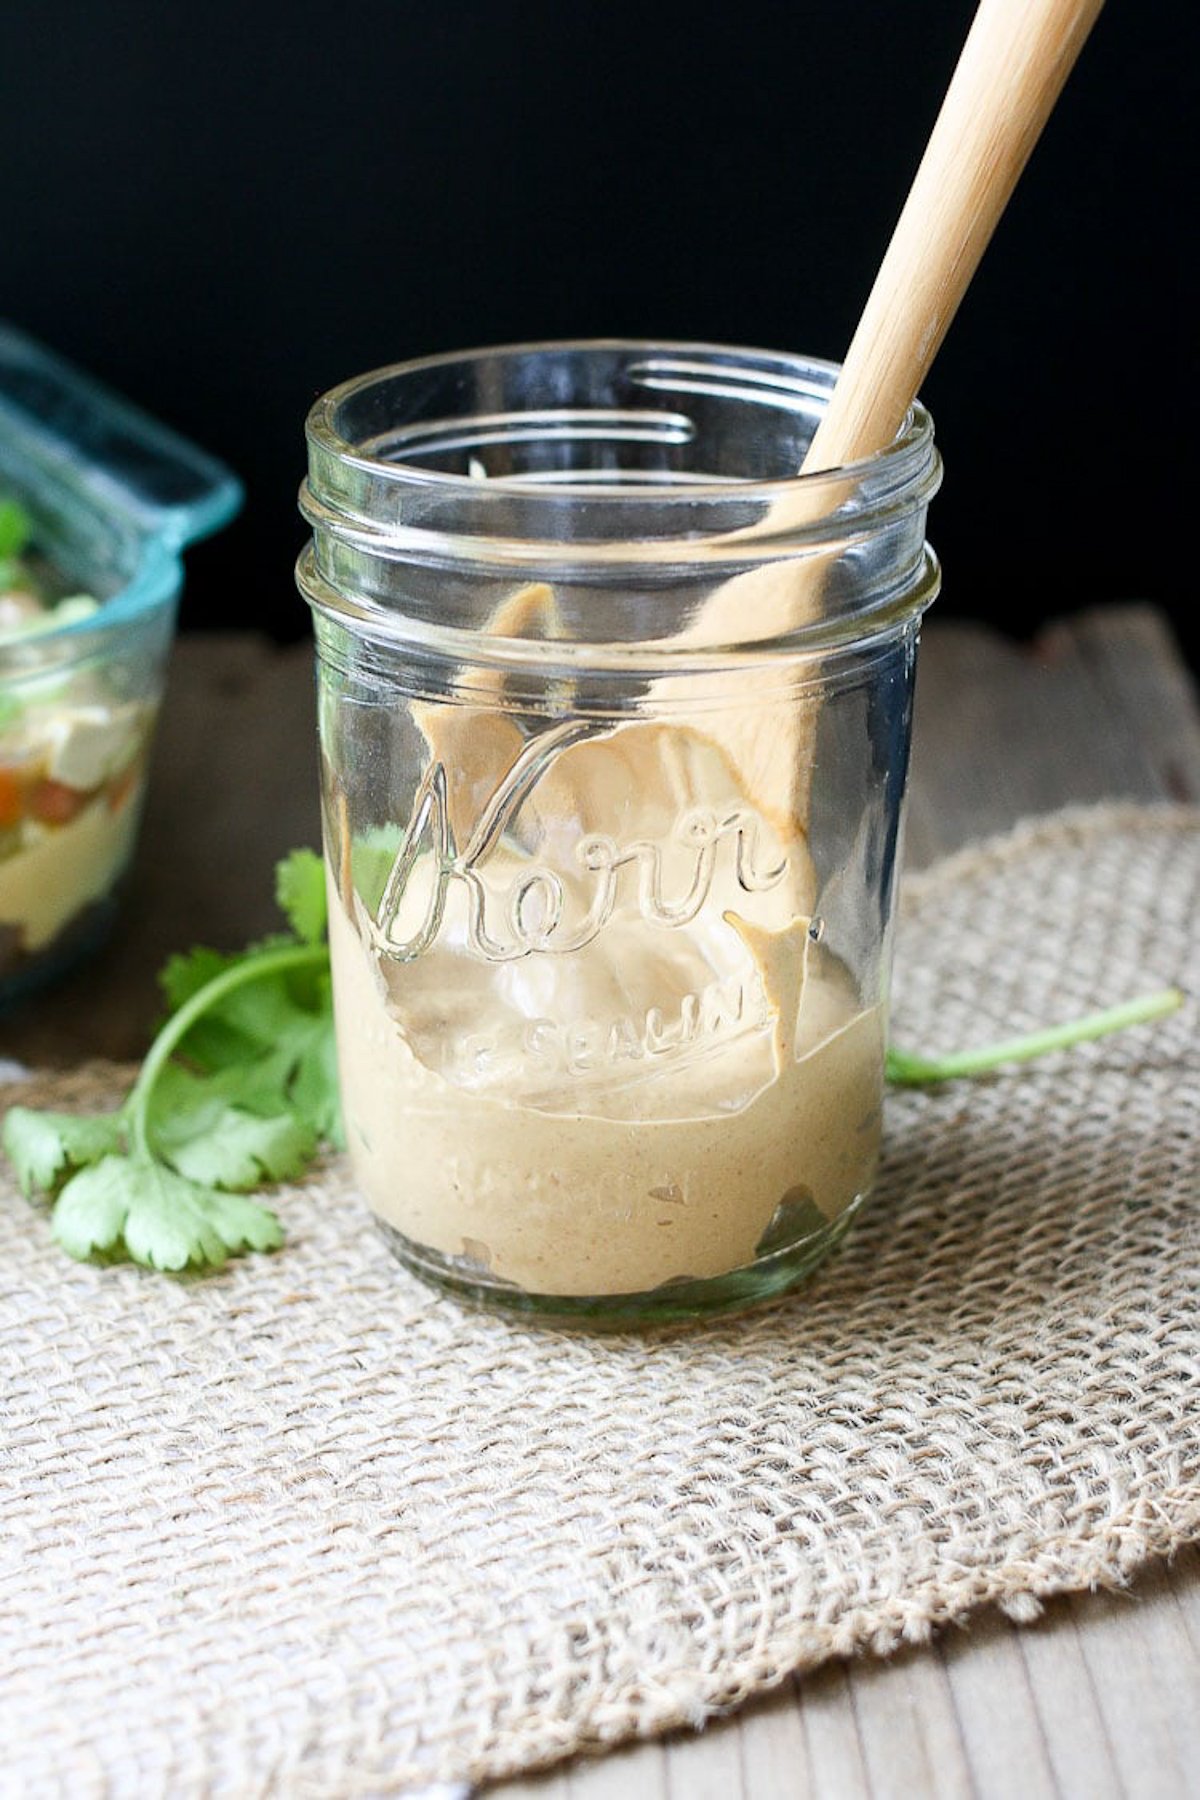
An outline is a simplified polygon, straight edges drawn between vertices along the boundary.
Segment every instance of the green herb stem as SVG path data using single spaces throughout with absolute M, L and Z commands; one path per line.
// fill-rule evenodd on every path
M 219 973 L 191 996 L 163 1026 L 147 1055 L 122 1110 L 129 1126 L 132 1151 L 146 1157 L 152 1157 L 148 1134 L 150 1097 L 164 1066 L 197 1021 L 218 1001 L 239 987 L 260 978 L 305 968 L 328 966 L 329 948 L 323 944 L 300 944 L 273 949 L 240 961 Z
M 1182 1004 L 1184 996 L 1178 989 L 1168 989 L 1145 995 L 1061 1025 L 976 1049 L 933 1059 L 918 1057 L 897 1049 L 889 1049 L 887 1063 L 888 1080 L 899 1085 L 921 1085 L 986 1073 L 1003 1064 L 1027 1061 L 1055 1050 L 1071 1047 L 1133 1025 L 1145 1023 L 1171 1014 Z

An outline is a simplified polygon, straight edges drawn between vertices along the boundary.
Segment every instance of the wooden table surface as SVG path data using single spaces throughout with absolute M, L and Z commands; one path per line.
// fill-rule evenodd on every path
M 1019 1629 L 994 1612 L 916 1652 L 831 1665 L 697 1734 L 636 1746 L 496 1790 L 502 1800 L 852 1800 L 943 1796 L 1164 1800 L 1200 1795 L 1200 1552 L 1190 1551 L 1171 1568 L 1151 1569 L 1128 1594 L 1070 1596 L 1048 1604 L 1041 1622 Z M 95 1056 L 137 1058 L 159 1009 L 152 975 L 168 953 L 198 941 L 232 948 L 274 927 L 270 870 L 286 848 L 318 841 L 311 663 L 307 645 L 280 650 L 249 634 L 187 639 L 177 647 L 138 865 L 123 923 L 106 951 L 75 979 L 0 1019 L 0 1055 L 61 1067 Z M 1145 606 L 1082 615 L 1048 629 L 1033 648 L 1017 648 L 981 627 L 934 620 L 922 646 L 907 846 L 912 867 L 1029 815 L 1070 803 L 1122 798 L 1200 802 L 1200 721 L 1193 688 L 1159 615 Z

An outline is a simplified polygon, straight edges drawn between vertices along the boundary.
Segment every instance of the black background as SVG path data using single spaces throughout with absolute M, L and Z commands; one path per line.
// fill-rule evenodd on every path
M 722 6 L 617 0 L 362 0 L 341 10 L 307 1 L 22 3 L 5 6 L 0 40 L 0 169 L 4 170 L 0 311 L 228 460 L 247 482 L 247 508 L 234 528 L 191 554 L 184 624 L 258 626 L 288 638 L 307 628 L 290 570 L 304 533 L 293 506 L 303 466 L 303 416 L 316 393 L 355 372 L 416 354 L 525 336 L 642 335 L 724 340 L 839 356 L 843 352 L 972 14 L 971 0 L 730 0 Z M 1194 3 L 1110 0 L 925 387 L 948 471 L 930 523 L 947 575 L 939 610 L 987 617 L 1018 634 L 1083 604 L 1147 597 L 1167 607 L 1182 634 L 1195 604 L 1188 546 L 1196 503 Z

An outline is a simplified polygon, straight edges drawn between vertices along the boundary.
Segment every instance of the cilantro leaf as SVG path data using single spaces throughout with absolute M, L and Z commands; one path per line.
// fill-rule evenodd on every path
M 25 1196 L 52 1190 L 67 1171 L 89 1165 L 119 1148 L 122 1138 L 121 1114 L 71 1115 L 14 1106 L 7 1111 L 3 1128 L 3 1146 L 15 1168 Z
M 211 1072 L 252 1061 L 274 1044 L 279 1018 L 322 1008 L 325 1000 L 320 986 L 329 965 L 319 946 L 303 947 L 313 953 L 307 959 L 315 967 L 276 974 L 274 952 L 299 948 L 291 935 L 266 939 L 237 956 L 200 948 L 172 960 L 159 976 L 173 1015 L 227 971 L 238 970 L 249 977 L 249 992 L 240 1000 L 229 992 L 207 1000 L 179 1046 L 190 1064 Z
M 8 559 L 17 557 L 23 552 L 32 533 L 32 521 L 26 509 L 12 496 L 2 496 L 0 500 L 0 558 Z
M 172 955 L 159 973 L 158 980 L 170 1011 L 175 1012 L 217 976 L 236 962 L 238 958 L 206 947 L 194 947 L 190 952 Z
M 292 935 L 280 933 L 269 936 L 247 946 L 243 951 L 234 953 L 221 952 L 207 946 L 194 946 L 189 952 L 173 954 L 159 972 L 158 981 L 170 1013 L 176 1012 L 194 996 L 227 970 L 257 962 L 277 950 L 294 947 L 297 941 Z
M 60 1245 L 76 1259 L 118 1254 L 121 1244 L 133 1260 L 157 1269 L 178 1271 L 190 1266 L 222 1267 L 229 1256 L 248 1249 L 273 1250 L 282 1242 L 282 1229 L 275 1215 L 255 1202 L 193 1182 L 141 1153 L 110 1156 L 73 1176 L 63 1189 L 53 1212 L 53 1233 Z
M 52 1226 L 54 1238 L 74 1257 L 81 1260 L 95 1253 L 111 1253 L 121 1240 L 128 1211 L 128 1197 L 123 1176 L 125 1157 L 115 1154 L 79 1172 L 64 1187 L 55 1206 Z
M 187 1178 L 229 1191 L 252 1190 L 267 1182 L 296 1177 L 311 1159 L 316 1147 L 317 1134 L 306 1120 L 289 1111 L 263 1116 L 233 1107 L 225 1108 L 217 1124 L 167 1152 L 172 1165 Z
M 283 1234 L 276 1216 L 238 1191 L 297 1175 L 315 1152 L 319 1137 L 341 1138 L 322 865 L 314 852 L 294 852 L 277 871 L 278 898 L 295 930 L 258 943 L 237 956 L 201 948 L 171 959 L 159 978 L 169 1010 L 124 1105 L 113 1115 L 71 1116 L 11 1108 L 2 1137 L 26 1194 L 62 1186 L 53 1213 L 54 1236 L 74 1257 L 128 1255 L 155 1268 L 221 1267 L 231 1252 L 277 1247 Z
M 188 1061 L 203 1069 L 214 1070 L 259 1054 L 259 1040 L 247 1036 L 219 1017 L 219 1006 L 209 1008 L 189 1030 L 183 1046 Z M 201 993 L 220 975 L 239 964 L 242 958 L 204 947 L 195 947 L 190 952 L 172 957 L 159 973 L 159 982 L 172 1015 Z
M 280 1045 L 247 1058 L 224 1061 L 212 1076 L 247 1110 L 265 1117 L 289 1109 L 305 1122 L 318 1139 L 327 1139 L 337 1147 L 344 1147 L 332 1016 L 327 1013 L 291 1030 Z
M 327 1023 L 321 1031 L 313 1033 L 296 1063 L 289 1091 L 293 1106 L 310 1124 L 320 1138 L 328 1140 L 335 1148 L 345 1149 L 345 1142 L 333 1020 L 331 1007 Z
M 295 1177 L 314 1154 L 317 1136 L 311 1125 L 272 1095 L 264 1112 L 255 1111 L 236 1068 L 216 1077 L 197 1076 L 178 1065 L 167 1065 L 156 1087 L 151 1129 L 155 1150 L 190 1180 L 226 1189 L 252 1189 L 265 1181 Z
M 302 943 L 317 944 L 323 940 L 327 922 L 327 902 L 323 859 L 310 849 L 298 849 L 293 851 L 276 866 L 276 900 L 296 935 Z
M 242 984 L 228 992 L 208 1010 L 206 1022 L 215 1020 L 256 1051 L 282 1044 L 295 1032 L 303 1032 L 313 1021 L 315 1014 L 297 1000 L 285 979 L 264 971 L 262 979 Z
M 331 989 L 327 960 L 308 974 L 307 992 L 298 996 L 299 980 L 292 974 L 264 975 L 235 989 L 214 1003 L 181 1044 L 185 1055 L 208 1073 L 226 1078 L 226 1095 L 254 1113 L 295 1111 L 318 1137 L 341 1143 L 340 1105 L 335 1054 Z

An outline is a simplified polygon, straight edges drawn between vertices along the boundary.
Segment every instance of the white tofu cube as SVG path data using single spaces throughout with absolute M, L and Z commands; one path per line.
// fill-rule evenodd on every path
M 131 707 L 116 709 L 94 706 L 61 709 L 46 722 L 44 740 L 47 751 L 47 772 L 51 779 L 83 792 L 97 788 L 127 761 L 135 748 L 137 736 L 136 710 Z

